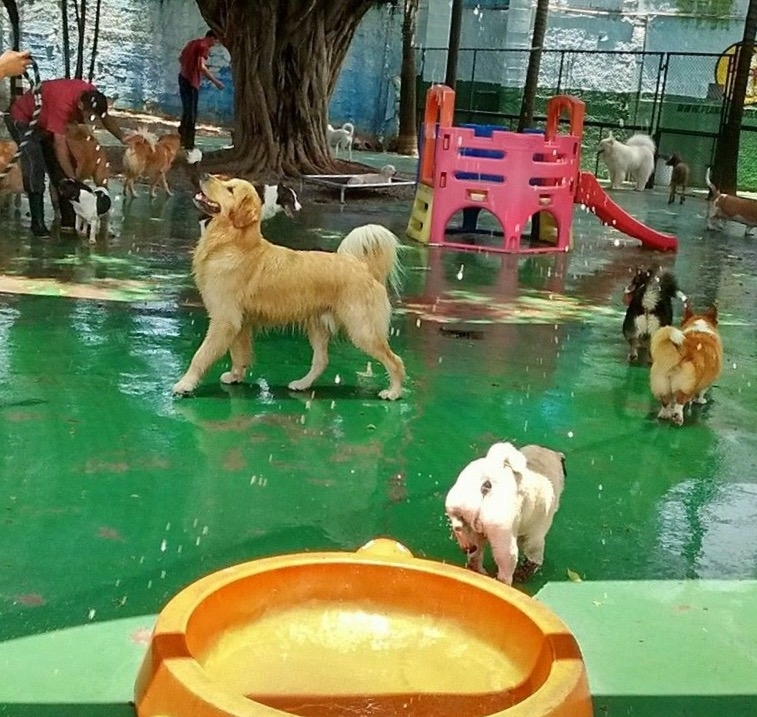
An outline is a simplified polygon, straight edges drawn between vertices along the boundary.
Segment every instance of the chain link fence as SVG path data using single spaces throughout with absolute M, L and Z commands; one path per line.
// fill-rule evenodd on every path
M 710 53 L 674 53 L 580 50 L 544 50 L 542 54 L 535 110 L 536 125 L 544 122 L 547 99 L 556 94 L 574 94 L 586 103 L 583 167 L 601 174 L 605 171 L 591 150 L 610 132 L 624 140 L 636 131 L 653 135 L 662 156 L 677 151 L 691 165 L 693 185 L 703 185 L 705 169 L 712 161 L 734 63 L 733 59 Z M 485 49 L 459 50 L 456 102 L 456 122 L 494 124 L 512 129 L 517 125 L 523 93 L 529 50 Z M 757 70 L 747 98 L 740 149 L 739 186 L 745 189 L 757 189 Z M 424 103 L 426 87 L 445 80 L 447 48 L 425 48 L 419 50 L 419 103 Z

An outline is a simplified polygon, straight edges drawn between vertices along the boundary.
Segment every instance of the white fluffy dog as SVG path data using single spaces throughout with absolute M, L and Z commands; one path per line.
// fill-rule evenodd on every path
M 654 142 L 650 136 L 645 134 L 635 134 L 624 143 L 613 137 L 611 132 L 609 136 L 600 141 L 598 154 L 607 166 L 610 174 L 611 188 L 616 189 L 628 178 L 632 178 L 635 182 L 635 189 L 639 191 L 644 189 L 654 170 L 654 157 L 656 149 Z
M 445 502 L 445 511 L 450 520 L 454 536 L 463 551 L 467 553 L 467 568 L 486 574 L 483 565 L 483 554 L 486 543 L 490 543 L 498 570 L 497 579 L 511 586 L 514 575 L 518 581 L 527 579 L 543 563 L 545 539 L 558 508 L 566 474 L 564 454 L 536 445 L 527 445 L 521 451 L 508 442 L 493 444 L 485 457 L 473 461 L 465 467 L 448 493 Z M 516 573 L 520 546 L 525 558 Z
M 347 186 L 384 184 L 392 184 L 392 178 L 396 173 L 396 169 L 392 164 L 387 164 L 382 167 L 378 173 L 371 173 L 352 176 L 347 182 Z
M 354 136 L 354 127 L 352 123 L 346 122 L 339 128 L 335 128 L 330 124 L 327 125 L 327 139 L 329 147 L 333 147 L 335 157 L 339 157 L 339 148 L 344 149 L 348 151 L 349 160 L 352 161 L 352 148 Z

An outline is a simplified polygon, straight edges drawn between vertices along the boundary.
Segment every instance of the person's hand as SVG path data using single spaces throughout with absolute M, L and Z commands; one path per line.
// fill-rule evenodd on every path
M 217 80 L 216 80 L 215 84 L 214 82 L 216 88 L 219 90 L 223 90 L 224 89 L 224 85 L 221 81 Z
M 10 77 L 22 75 L 27 69 L 31 62 L 31 55 L 29 51 L 22 51 L 6 50 L 0 57 L 0 77 Z

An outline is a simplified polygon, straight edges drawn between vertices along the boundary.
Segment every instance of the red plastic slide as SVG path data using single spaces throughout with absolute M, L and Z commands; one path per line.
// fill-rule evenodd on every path
M 677 251 L 678 242 L 675 236 L 654 230 L 632 217 L 609 197 L 594 175 L 588 172 L 580 172 L 577 190 L 575 196 L 575 202 L 586 206 L 595 213 L 600 220 L 625 234 L 641 241 L 644 246 L 652 249 L 664 251 Z

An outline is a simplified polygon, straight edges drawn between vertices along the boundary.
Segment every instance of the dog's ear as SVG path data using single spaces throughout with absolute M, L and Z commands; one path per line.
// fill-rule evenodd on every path
M 234 228 L 243 229 L 258 223 L 260 219 L 260 201 L 254 188 L 250 184 L 249 189 L 246 188 L 243 192 L 239 192 L 241 196 L 235 203 L 228 214 Z
M 527 464 L 525 455 L 509 442 L 502 442 L 492 445 L 487 454 L 487 459 L 493 462 L 499 467 L 510 466 L 515 473 L 522 473 L 526 470 Z
M 706 311 L 704 315 L 707 320 L 714 326 L 718 326 L 718 312 L 716 304 L 712 304 Z

